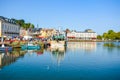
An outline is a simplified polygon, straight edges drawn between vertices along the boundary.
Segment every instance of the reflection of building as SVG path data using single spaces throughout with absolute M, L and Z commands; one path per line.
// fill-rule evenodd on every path
M 2 54 L 0 54 L 0 67 L 2 64 Z
M 12 63 L 16 61 L 18 57 L 24 56 L 25 52 L 23 51 L 12 51 L 12 53 L 6 52 L 8 53 L 0 53 L 0 68 L 7 65 Z
M 97 34 L 90 29 L 88 29 L 83 32 L 78 32 L 74 31 L 67 33 L 67 36 L 68 40 L 74 39 L 73 40 L 75 39 L 86 40 L 93 40 L 97 38 Z
M 11 36 L 9 37 L 15 36 L 19 36 L 20 30 L 20 26 L 16 24 L 16 22 L 14 20 L 10 19 L 0 16 L 0 37 L 3 36 Z
M 59 65 L 62 59 L 63 60 L 64 60 L 65 54 L 65 47 L 64 46 L 60 48 L 52 48 L 50 49 L 52 53 L 52 59 L 58 60 L 57 61 L 58 66 Z
M 89 51 L 97 49 L 96 48 L 96 42 L 68 42 L 67 47 L 67 48 L 72 50 L 77 49 L 89 50 Z

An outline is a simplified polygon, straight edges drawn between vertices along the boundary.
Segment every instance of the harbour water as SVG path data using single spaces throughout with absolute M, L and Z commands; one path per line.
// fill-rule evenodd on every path
M 68 42 L 67 47 L 55 48 L 49 48 L 43 49 L 36 51 L 29 50 L 27 51 L 22 51 L 18 49 L 16 49 L 11 52 L 6 52 L 8 53 L 1 52 L 0 55 L 0 80 L 87 80 L 85 79 L 94 80 L 120 80 L 120 42 L 113 42 L 115 43 L 108 42 L 110 43 L 104 42 Z

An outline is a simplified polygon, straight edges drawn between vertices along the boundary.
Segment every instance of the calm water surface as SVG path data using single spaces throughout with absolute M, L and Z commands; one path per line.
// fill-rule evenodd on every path
M 114 43 L 110 44 L 112 43 L 93 42 L 69 42 L 66 48 L 62 47 L 64 48 L 50 49 L 51 48 L 46 49 L 42 49 L 38 51 L 21 51 L 17 49 L 9 53 L 10 52 L 4 53 L 0 53 L 0 80 L 80 80 L 84 79 L 97 80 L 120 80 L 120 43 L 118 42 Z

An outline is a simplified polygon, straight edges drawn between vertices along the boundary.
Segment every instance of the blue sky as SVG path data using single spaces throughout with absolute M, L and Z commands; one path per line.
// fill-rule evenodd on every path
M 68 28 L 72 30 L 83 31 L 86 29 L 92 29 L 99 34 L 101 34 L 111 29 L 112 29 L 115 31 L 120 31 L 120 0 L 0 0 L 0 16 L 2 16 L 10 18 L 23 19 L 27 22 L 31 22 L 32 23 L 36 26 L 38 23 L 39 27 L 46 28 L 53 28 L 58 29 L 59 26 L 61 29 L 65 29 Z

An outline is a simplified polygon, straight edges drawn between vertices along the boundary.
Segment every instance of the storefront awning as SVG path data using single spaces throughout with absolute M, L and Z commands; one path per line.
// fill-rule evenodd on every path
M 43 36 L 39 36 L 36 38 L 45 38 Z
M 66 38 L 75 38 L 75 36 L 69 36 Z

